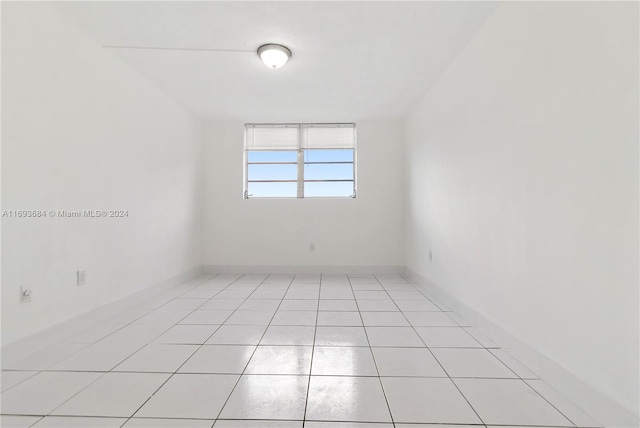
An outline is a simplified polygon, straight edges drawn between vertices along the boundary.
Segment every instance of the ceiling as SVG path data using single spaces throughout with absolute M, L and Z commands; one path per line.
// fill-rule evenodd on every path
M 137 2 L 75 1 L 52 3 L 54 8 L 103 46 L 121 46 L 237 50 L 244 52 L 103 48 L 120 58 L 199 117 L 206 120 L 237 120 L 247 122 L 341 122 L 398 118 L 403 118 L 434 83 L 479 29 L 498 4 L 491 2 L 316 2 L 297 1 L 275 2 L 189 2 L 143 1 Z M 292 50 L 294 56 L 282 69 L 272 70 L 263 65 L 255 53 L 256 48 L 265 43 L 283 44 Z

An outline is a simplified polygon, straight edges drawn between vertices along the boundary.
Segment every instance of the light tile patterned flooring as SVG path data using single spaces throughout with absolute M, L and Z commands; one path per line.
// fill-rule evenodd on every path
M 462 426 L 516 426 L 593 427 L 596 423 L 468 324 L 399 275 L 204 275 L 174 288 L 147 303 L 11 365 L 2 366 L 1 427 L 203 427 L 414 428 L 445 424 L 450 428 Z

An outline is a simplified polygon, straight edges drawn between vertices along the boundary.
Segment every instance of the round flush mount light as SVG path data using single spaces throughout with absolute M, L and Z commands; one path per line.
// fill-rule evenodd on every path
M 286 47 L 281 45 L 275 44 L 266 44 L 259 47 L 257 51 L 258 55 L 266 66 L 270 68 L 276 69 L 282 67 L 291 58 L 292 54 L 290 50 Z

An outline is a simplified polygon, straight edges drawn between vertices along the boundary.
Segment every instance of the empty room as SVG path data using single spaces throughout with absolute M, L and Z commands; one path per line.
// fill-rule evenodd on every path
M 1 19 L 1 427 L 158 428 L 591 428 L 640 426 L 640 166 L 639 2 L 345 1 L 1 1 Z

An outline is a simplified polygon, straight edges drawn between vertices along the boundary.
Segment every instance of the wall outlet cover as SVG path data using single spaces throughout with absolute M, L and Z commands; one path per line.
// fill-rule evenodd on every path
M 20 294 L 21 302 L 23 303 L 30 302 L 31 300 L 31 296 L 32 292 L 31 289 L 25 287 L 21 287 L 20 290 L 21 296 Z
M 84 270 L 78 270 L 77 273 L 77 285 L 80 286 L 85 285 L 86 283 L 86 271 Z

